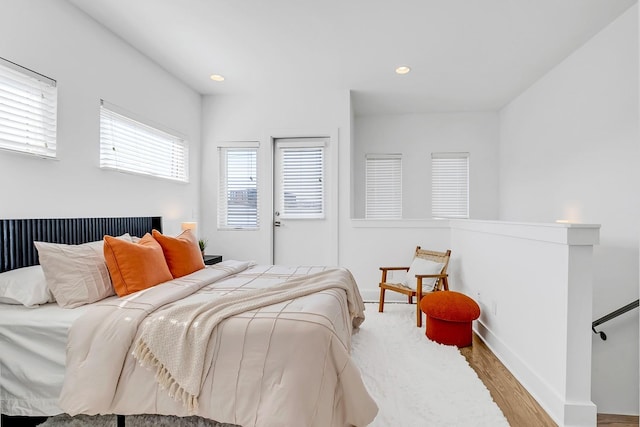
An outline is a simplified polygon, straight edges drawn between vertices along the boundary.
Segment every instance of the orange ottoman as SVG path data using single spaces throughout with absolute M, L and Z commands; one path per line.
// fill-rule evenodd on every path
M 430 339 L 439 343 L 447 345 L 455 345 L 458 347 L 465 347 L 472 344 L 472 321 L 476 319 L 480 316 L 480 309 L 477 303 L 472 299 L 461 293 L 453 291 L 436 291 L 426 295 L 421 299 L 420 306 L 421 310 L 426 314 L 426 336 Z

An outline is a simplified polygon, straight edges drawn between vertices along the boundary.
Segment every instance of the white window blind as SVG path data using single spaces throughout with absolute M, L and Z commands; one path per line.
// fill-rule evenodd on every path
M 56 81 L 43 76 L 5 60 L 0 59 L 0 148 L 50 158 L 56 158 L 57 89 Z
M 240 148 L 220 147 L 220 182 L 218 208 L 218 226 L 222 229 L 254 229 L 259 227 L 258 194 L 257 161 L 257 147 L 244 147 Z
M 278 150 L 280 157 L 281 167 L 280 182 L 281 188 L 280 195 L 280 216 L 284 218 L 324 218 L 324 145 L 320 146 L 306 145 L 298 146 L 281 143 Z
M 100 109 L 100 168 L 110 169 L 146 175 L 184 182 L 188 182 L 188 144 L 184 139 L 138 121 L 116 111 L 117 107 L 102 102 Z
M 432 153 L 432 216 L 436 218 L 469 218 L 469 153 Z
M 368 219 L 402 219 L 402 158 L 400 154 L 367 154 L 365 159 L 366 189 L 365 216 Z

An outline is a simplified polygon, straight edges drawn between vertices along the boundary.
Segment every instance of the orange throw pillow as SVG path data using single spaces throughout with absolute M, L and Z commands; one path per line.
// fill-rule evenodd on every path
M 169 269 L 174 278 L 178 278 L 189 274 L 199 270 L 205 267 L 201 251 L 195 236 L 190 230 L 186 230 L 176 237 L 165 236 L 156 230 L 152 231 L 153 236 L 158 242 L 162 248 Z
M 156 285 L 173 279 L 165 260 L 161 245 L 147 232 L 138 243 L 129 242 L 109 236 L 104 236 L 104 255 L 115 292 L 121 297 Z

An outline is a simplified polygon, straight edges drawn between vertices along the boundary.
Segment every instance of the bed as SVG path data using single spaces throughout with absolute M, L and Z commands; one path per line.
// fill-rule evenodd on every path
M 378 411 L 349 355 L 352 330 L 364 319 L 362 300 L 349 272 L 343 269 L 257 265 L 248 262 L 228 260 L 126 297 L 111 296 L 72 308 L 61 308 L 54 302 L 31 307 L 15 304 L 0 303 L 0 412 L 10 416 L 50 416 L 65 412 L 72 414 L 152 414 L 186 416 L 193 415 L 243 426 L 333 426 L 368 425 Z M 43 241 L 76 245 L 101 240 L 104 235 L 142 236 L 153 229 L 161 231 L 161 218 L 157 217 L 115 218 L 0 220 L 0 273 L 38 265 L 38 254 L 32 242 Z M 205 322 L 199 316 L 196 328 L 185 327 L 186 321 L 175 321 L 181 313 L 191 319 L 193 308 L 220 317 L 206 334 L 202 333 L 193 340 L 164 337 L 162 322 L 187 330 L 204 330 Z M 154 351 L 145 364 L 144 352 L 135 349 L 145 342 Z M 197 371 L 197 375 L 175 373 L 171 363 L 177 363 L 178 370 Z M 162 384 L 160 371 L 176 382 Z M 196 390 L 187 386 L 195 382 Z

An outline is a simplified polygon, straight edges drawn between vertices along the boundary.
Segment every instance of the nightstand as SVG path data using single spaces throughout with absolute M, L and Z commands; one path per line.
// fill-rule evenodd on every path
M 212 265 L 218 263 L 222 261 L 222 255 L 204 255 L 204 261 L 205 265 Z

